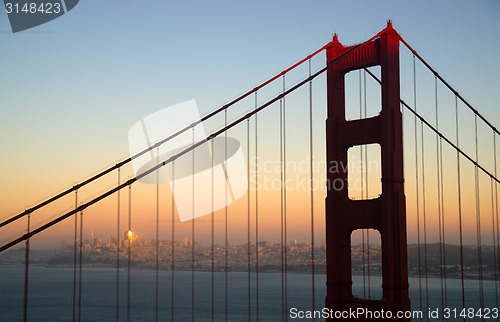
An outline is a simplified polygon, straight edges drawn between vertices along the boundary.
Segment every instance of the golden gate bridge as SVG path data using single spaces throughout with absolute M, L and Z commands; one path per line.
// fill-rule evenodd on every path
M 259 270 L 262 256 L 259 244 L 263 215 L 259 210 L 268 201 L 267 192 L 258 190 L 258 182 L 252 180 L 251 171 L 259 178 L 259 155 L 264 153 L 258 142 L 278 139 L 280 184 L 277 196 L 280 232 L 279 252 L 281 289 L 277 291 L 281 308 L 276 308 L 276 320 L 289 320 L 288 257 L 290 253 L 287 231 L 291 218 L 287 216 L 293 206 L 293 198 L 287 187 L 287 161 L 295 147 L 287 138 L 294 129 L 287 128 L 287 108 L 293 93 L 305 90 L 307 98 L 303 106 L 308 116 L 307 123 L 308 189 L 302 193 L 308 201 L 307 211 L 309 243 L 307 258 L 309 273 L 302 278 L 310 279 L 310 293 L 303 297 L 303 303 L 313 311 L 323 307 L 339 311 L 362 308 L 395 312 L 419 309 L 426 313 L 429 308 L 429 229 L 438 234 L 440 305 L 442 312 L 453 302 L 458 311 L 472 307 L 484 311 L 498 306 L 498 290 L 500 247 L 496 145 L 498 130 L 453 87 L 396 32 L 389 21 L 387 27 L 363 43 L 346 47 L 334 36 L 332 41 L 291 66 L 233 100 L 174 133 L 104 170 L 0 223 L 2 231 L 13 225 L 25 225 L 24 231 L 1 242 L 0 254 L 22 244 L 25 252 L 23 314 L 25 322 L 30 316 L 30 242 L 33 237 L 71 219 L 74 225 L 72 302 L 73 314 L 67 319 L 82 320 L 82 277 L 85 273 L 83 231 L 85 214 L 90 209 L 110 199 L 116 200 L 116 241 L 122 239 L 122 215 L 127 215 L 127 233 L 133 231 L 133 189 L 143 177 L 156 176 L 155 201 L 155 263 L 154 320 L 175 320 L 179 304 L 176 300 L 176 252 L 179 227 L 174 198 L 175 186 L 171 186 L 168 265 L 161 266 L 159 169 L 170 165 L 173 178 L 181 166 L 195 168 L 196 150 L 205 145 L 212 148 L 217 138 L 225 137 L 224 160 L 228 158 L 227 131 L 238 130 L 243 137 L 242 147 L 246 147 L 246 173 L 247 193 L 239 204 L 246 217 L 246 277 L 247 299 L 243 308 L 249 321 L 260 319 L 263 293 Z M 315 203 L 315 189 L 314 116 L 313 85 L 325 72 L 327 104 L 326 135 L 326 164 L 339 163 L 348 167 L 342 171 L 326 171 L 326 276 L 326 299 L 317 297 L 317 239 L 318 207 Z M 203 299 L 210 308 L 202 320 L 231 320 L 228 237 L 233 217 L 228 215 L 228 205 L 222 209 L 224 274 L 224 305 L 216 308 L 215 269 L 215 210 L 212 203 L 209 225 L 211 270 L 210 295 Z M 193 140 L 192 144 L 161 160 L 145 171 L 127 178 L 123 174 L 135 159 L 160 149 L 163 145 L 220 116 L 225 123 L 202 140 Z M 132 242 L 116 247 L 116 286 L 114 311 L 116 320 L 131 319 L 131 274 Z M 365 167 L 360 171 L 361 193 L 355 196 L 348 182 L 355 173 L 349 160 L 355 153 L 366 167 L 371 145 L 378 145 L 381 176 L 373 181 Z M 371 297 L 370 235 L 379 237 L 381 250 L 381 299 Z M 197 320 L 196 307 L 201 306 L 195 294 L 197 278 L 196 225 L 199 220 L 194 215 L 191 224 L 191 288 L 182 291 L 190 294 L 191 320 Z M 418 286 L 410 304 L 408 277 L 407 228 L 416 233 Z M 362 234 L 363 294 L 353 294 L 352 248 L 354 234 Z M 466 230 L 475 232 L 475 282 L 478 298 L 470 299 L 467 279 L 470 274 L 464 255 Z M 350 121 L 346 117 L 347 95 L 346 78 L 355 75 L 359 75 L 359 118 Z M 46 221 L 33 224 L 38 212 L 65 198 L 74 200 L 74 207 Z M 369 118 L 367 114 L 367 78 L 380 86 L 380 113 Z M 460 263 L 458 276 L 450 276 L 448 249 L 449 240 L 458 241 Z M 81 191 L 101 180 L 108 180 L 113 175 L 114 186 L 87 199 L 81 198 Z M 267 119 L 257 117 L 275 107 L 279 117 L 272 121 L 278 134 L 275 138 L 260 130 Z M 161 302 L 160 270 L 170 270 L 170 303 Z M 307 75 L 297 83 L 288 86 L 286 78 L 293 70 L 305 67 Z M 259 103 L 259 96 L 268 86 L 281 86 L 279 94 Z M 239 103 L 250 107 L 243 115 L 230 120 L 227 113 Z M 410 99 L 400 95 L 401 76 L 410 76 Z M 482 249 L 485 244 L 492 244 L 493 267 L 486 267 Z M 312 59 L 326 52 L 326 64 L 317 71 L 312 71 Z M 447 284 L 457 277 L 460 281 L 460 294 L 450 293 Z M 410 75 L 399 70 L 402 57 L 410 58 Z M 484 284 L 493 285 L 495 299 L 485 298 Z M 417 70 L 427 72 L 430 83 L 420 85 Z M 484 315 L 465 315 L 457 317 L 464 320 L 489 319 Z M 194 205 L 199 197 L 194 194 L 195 180 L 193 175 L 191 200 Z M 420 87 L 430 89 L 431 95 L 418 95 Z M 403 142 L 412 142 L 412 150 L 403 150 Z M 161 307 L 168 307 L 169 316 L 161 316 Z M 368 195 L 374 184 L 379 196 Z M 406 162 L 414 165 L 411 174 L 405 166 Z M 126 260 L 125 268 L 120 258 L 124 253 Z M 406 219 L 409 213 L 417 225 Z M 407 315 L 396 320 L 411 320 Z M 485 269 L 494 272 L 486 277 Z M 472 148 L 461 141 L 472 142 Z M 252 154 L 256 163 L 250 164 Z M 126 279 L 125 291 L 121 284 Z M 470 209 L 473 199 L 476 207 Z M 487 144 L 486 152 L 480 148 Z M 407 53 L 400 53 L 401 46 Z

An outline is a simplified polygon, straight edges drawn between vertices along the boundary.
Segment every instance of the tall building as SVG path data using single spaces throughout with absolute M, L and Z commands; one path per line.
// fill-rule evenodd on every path
M 66 250 L 67 246 L 67 242 L 66 240 L 62 240 L 61 242 L 61 246 L 60 247 L 62 251 Z
M 124 236 L 123 240 L 126 241 L 128 241 L 131 245 L 134 240 L 135 240 L 137 236 L 134 236 L 133 232 L 131 231 L 126 231 L 125 233 L 124 231 Z

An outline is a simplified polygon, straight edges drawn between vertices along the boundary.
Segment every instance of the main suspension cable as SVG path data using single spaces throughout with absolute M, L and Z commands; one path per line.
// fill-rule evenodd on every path
M 400 41 L 411 51 L 414 57 L 416 56 L 434 75 L 436 77 L 458 98 L 478 117 L 493 130 L 496 134 L 500 135 L 500 132 L 484 117 L 475 109 L 450 85 L 423 59 L 400 35 L 399 37 Z
M 240 123 L 269 106 L 273 103 L 283 98 L 287 95 L 296 90 L 305 84 L 311 79 L 313 79 L 325 72 L 329 67 L 338 63 L 348 55 L 365 46 L 380 35 L 379 33 L 363 43 L 353 47 L 338 57 L 328 63 L 327 66 L 321 69 L 306 79 L 301 81 L 287 90 L 271 99 L 267 102 L 263 104 L 258 108 L 249 112 L 221 129 L 214 132 L 208 137 L 200 141 L 194 145 L 188 147 L 175 155 L 160 163 L 160 166 L 155 166 L 145 171 L 117 187 L 110 190 L 104 193 L 73 210 L 30 232 L 0 247 L 1 252 L 41 232 L 66 219 L 73 214 L 90 206 L 104 199 L 118 191 L 132 184 L 151 173 L 160 167 L 162 167 L 205 143 L 208 139 L 216 137 Z M 489 174 L 484 168 L 480 167 L 481 169 Z M 80 183 L 79 187 L 83 185 Z
M 144 154 L 149 152 L 194 127 L 217 115 L 221 112 L 226 110 L 246 97 L 273 82 L 318 54 L 327 48 L 329 44 L 328 43 L 315 51 L 311 54 L 284 70 L 258 85 L 224 105 L 194 122 L 190 124 L 155 144 L 155 145 L 150 146 L 128 158 L 104 170 L 84 181 L 26 210 L 19 214 L 0 223 L 0 228 L 25 216 L 43 207 L 92 182 L 119 168 Z M 381 33 L 379 33 L 365 42 L 369 42 L 376 38 Z
M 460 155 L 464 156 L 469 161 L 476 167 L 480 169 L 498 184 L 500 181 L 495 173 L 493 174 L 480 165 L 478 160 L 475 160 L 465 153 L 459 146 L 459 125 L 458 102 L 458 97 L 455 95 L 455 106 L 456 122 L 455 126 L 456 132 L 456 145 L 452 142 L 428 122 L 406 103 L 404 100 L 400 99 L 400 102 L 422 122 L 437 134 L 439 135 L 440 139 L 445 141 L 457 151 L 457 164 L 458 196 L 459 223 L 460 239 L 460 255 L 461 267 L 462 301 L 463 308 L 465 308 L 465 296 L 464 273 L 463 241 L 462 209 L 461 194 Z M 379 79 L 375 75 L 365 68 L 365 69 L 377 82 L 381 83 Z M 500 236 L 497 240 L 497 245 L 499 240 Z M 497 227 L 498 225 L 498 217 L 497 219 Z M 442 146 L 440 148 L 442 152 Z
M 315 51 L 311 54 L 279 73 L 258 85 L 224 105 L 196 121 L 188 125 L 153 145 L 112 166 L 85 180 L 81 183 L 76 185 L 28 209 L 19 214 L 12 217 L 4 221 L 0 222 L 0 228 L 21 218 L 41 208 L 90 183 L 119 168 L 144 154 L 149 152 L 185 132 L 191 129 L 224 111 L 253 93 L 285 75 L 292 70 L 299 66 L 327 48 L 330 43 L 328 43 Z M 352 48 L 339 58 L 342 58 L 377 38 L 382 33 L 380 32 L 363 43 Z M 337 63 L 341 59 L 336 59 L 333 63 Z
M 500 180 L 498 179 L 496 175 L 492 174 L 492 173 L 482 166 L 471 157 L 467 154 L 455 144 L 434 127 L 412 108 L 402 99 L 400 99 L 400 103 L 404 106 L 431 130 L 439 135 L 439 137 L 443 140 L 459 153 L 474 165 L 478 167 L 483 172 L 495 181 L 500 184 Z M 365 69 L 369 75 L 373 78 L 380 84 L 382 83 L 376 76 L 367 69 Z

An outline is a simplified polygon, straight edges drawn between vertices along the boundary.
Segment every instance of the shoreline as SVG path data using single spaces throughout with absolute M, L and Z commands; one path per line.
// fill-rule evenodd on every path
M 67 268 L 73 268 L 73 265 L 54 265 L 32 264 L 29 267 L 46 268 L 54 268 L 58 269 Z M 102 265 L 88 264 L 83 264 L 82 268 L 97 268 L 116 269 L 116 266 L 101 264 Z M 136 267 L 138 266 L 129 268 L 132 270 L 139 271 L 139 270 L 146 271 L 154 271 L 156 267 Z M 287 274 L 311 275 L 311 272 L 293 271 L 288 270 Z M 20 267 L 24 268 L 25 264 L 0 264 L 0 267 Z M 259 273 L 280 274 L 281 270 L 259 270 Z M 247 273 L 249 270 L 228 270 L 228 273 Z M 460 280 L 461 276 L 447 276 L 446 280 Z M 479 277 L 464 276 L 464 280 L 479 280 Z M 204 272 L 209 273 L 212 271 L 208 269 L 196 269 L 195 272 Z M 176 269 L 175 272 L 192 272 L 192 270 L 186 269 Z M 427 275 L 429 276 L 426 278 L 439 279 L 442 277 L 438 275 Z M 485 277 L 483 275 L 483 280 L 491 281 L 495 282 L 495 278 Z M 315 272 L 315 275 L 326 276 L 326 272 Z M 159 268 L 159 271 L 171 272 L 171 269 Z M 382 275 L 378 273 L 371 273 L 370 276 L 375 276 L 379 277 Z M 409 278 L 418 278 L 420 275 L 408 275 Z M 224 273 L 224 270 L 215 270 L 214 273 Z M 352 273 L 352 276 L 363 276 L 363 274 Z M 127 267 L 120 266 L 120 270 L 127 270 Z M 255 273 L 255 270 L 251 270 L 250 273 Z M 425 279 L 425 276 L 421 276 L 422 279 Z

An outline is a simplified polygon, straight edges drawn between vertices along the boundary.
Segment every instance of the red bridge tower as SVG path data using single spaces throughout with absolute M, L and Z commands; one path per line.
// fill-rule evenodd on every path
M 373 311 L 390 311 L 395 314 L 399 311 L 410 310 L 408 287 L 406 214 L 404 188 L 402 128 L 402 115 L 400 109 L 399 50 L 399 36 L 389 21 L 386 29 L 374 40 L 350 52 L 337 63 L 329 66 L 327 72 L 328 116 L 326 123 L 327 139 L 327 161 L 347 165 L 347 149 L 353 146 L 375 143 L 380 143 L 382 171 L 382 193 L 379 198 L 368 200 L 351 200 L 348 196 L 347 184 L 340 190 L 330 184 L 326 200 L 327 285 L 326 307 L 338 311 L 361 308 Z M 374 229 L 380 232 L 382 246 L 382 299 L 376 300 L 355 298 L 352 293 L 351 252 L 351 233 L 358 229 Z M 381 86 L 382 108 L 379 116 L 350 121 L 345 120 L 345 74 L 351 71 L 377 65 L 381 66 Z M 327 51 L 327 64 L 354 47 L 344 47 L 335 36 Z M 327 175 L 329 183 L 342 181 L 347 183 L 348 173 L 334 172 Z M 410 321 L 410 319 L 399 319 L 399 321 Z

